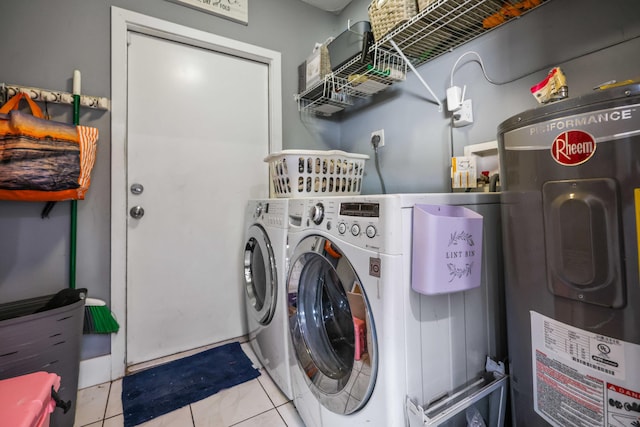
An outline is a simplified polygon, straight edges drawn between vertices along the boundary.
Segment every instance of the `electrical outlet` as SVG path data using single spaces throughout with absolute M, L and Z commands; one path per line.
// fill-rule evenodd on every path
M 378 148 L 379 148 L 385 145 L 384 136 L 384 129 L 382 129 L 372 132 L 371 137 L 371 143 L 374 148 L 376 148 L 376 143 Z
M 455 111 L 453 114 L 453 127 L 461 127 L 469 125 L 473 123 L 472 103 L 471 99 L 467 99 L 463 101 L 463 102 L 459 110 Z

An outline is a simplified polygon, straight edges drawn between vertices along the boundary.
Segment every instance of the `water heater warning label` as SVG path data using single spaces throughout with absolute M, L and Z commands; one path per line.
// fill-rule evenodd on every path
M 621 427 L 640 427 L 640 352 L 640 346 L 609 337 L 593 333 L 565 324 L 532 311 L 531 316 L 533 379 L 534 389 L 534 407 L 536 412 L 554 426 L 563 427 L 567 425 Z

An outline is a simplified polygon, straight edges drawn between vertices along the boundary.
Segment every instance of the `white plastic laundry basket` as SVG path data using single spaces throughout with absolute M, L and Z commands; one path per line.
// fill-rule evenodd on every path
M 283 198 L 342 195 L 360 195 L 365 164 L 365 160 L 369 159 L 368 155 L 349 153 L 338 150 L 323 151 L 307 150 L 285 150 L 268 156 L 264 160 L 269 163 L 270 175 L 276 197 Z

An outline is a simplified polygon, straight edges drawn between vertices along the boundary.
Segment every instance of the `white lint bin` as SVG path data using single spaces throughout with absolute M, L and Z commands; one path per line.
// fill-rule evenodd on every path
M 413 211 L 412 288 L 417 292 L 428 295 L 441 294 L 462 291 L 480 286 L 481 280 L 483 232 L 483 216 L 465 207 L 442 205 L 415 205 Z

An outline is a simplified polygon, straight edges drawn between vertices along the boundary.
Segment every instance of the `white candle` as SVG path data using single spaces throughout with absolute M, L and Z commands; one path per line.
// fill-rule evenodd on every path
M 81 75 L 79 70 L 74 70 L 73 77 L 73 94 L 76 95 L 80 95 L 81 93 Z

